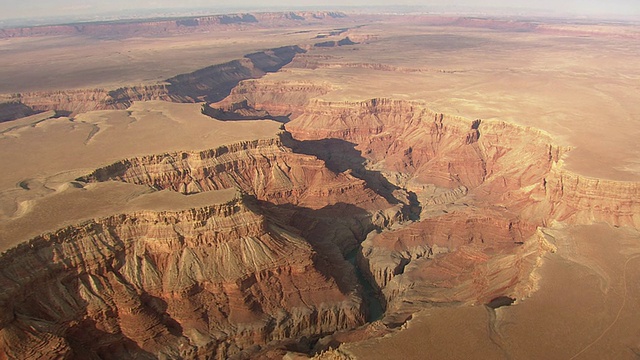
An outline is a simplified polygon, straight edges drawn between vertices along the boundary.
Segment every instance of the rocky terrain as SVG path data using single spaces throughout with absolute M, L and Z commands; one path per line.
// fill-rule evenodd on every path
M 30 113 L 52 110 L 62 111 L 71 114 L 76 114 L 94 110 L 121 109 L 126 109 L 135 101 L 159 100 L 181 102 L 198 102 L 207 101 L 214 102 L 225 98 L 234 87 L 242 80 L 257 78 L 261 77 L 268 72 L 274 72 L 290 62 L 297 54 L 305 51 L 297 46 L 289 46 L 248 54 L 244 58 L 226 63 L 212 66 L 187 74 L 182 74 L 166 80 L 160 84 L 119 88 L 114 90 L 98 89 L 85 89 L 48 92 L 17 93 L 9 95 L 4 95 L 4 102 L 0 111 L 0 121 L 18 118 Z
M 117 215 L 81 224 L 38 237 L 4 255 L 2 269 L 2 347 L 4 357 L 91 358 L 154 358 L 160 356 L 188 358 L 227 358 L 269 341 L 312 336 L 361 325 L 364 321 L 361 302 L 352 279 L 340 279 L 342 289 L 330 275 L 332 265 L 317 254 L 305 239 L 272 222 L 253 205 L 239 199 L 231 203 L 179 212 L 148 212 Z M 36 296 L 30 289 L 39 288 Z
M 326 40 L 337 46 L 288 46 L 248 54 L 241 59 L 176 76 L 155 85 L 125 87 L 114 90 L 66 90 L 5 95 L 7 102 L 0 108 L 3 124 L 0 141 L 17 148 L 21 141 L 40 138 L 42 131 L 68 141 L 45 149 L 79 146 L 89 153 L 80 164 L 34 170 L 30 178 L 6 173 L 3 180 L 16 186 L 2 190 L 3 223 L 16 225 L 39 207 L 55 213 L 56 204 L 65 204 L 72 220 L 43 222 L 48 231 L 2 249 L 0 266 L 0 358 L 309 358 L 385 357 L 376 347 L 392 343 L 400 349 L 420 347 L 415 336 L 436 347 L 444 337 L 467 336 L 493 358 L 524 354 L 510 337 L 524 328 L 546 329 L 526 317 L 544 318 L 544 311 L 526 311 L 562 302 L 561 292 L 580 309 L 607 309 L 598 317 L 613 323 L 583 328 L 605 330 L 583 336 L 595 341 L 570 343 L 570 355 L 580 356 L 604 336 L 619 321 L 634 321 L 628 300 L 627 268 L 638 252 L 634 243 L 640 223 L 640 182 L 590 177 L 568 169 L 564 162 L 574 149 L 565 139 L 535 127 L 497 117 L 469 117 L 434 109 L 430 103 L 398 95 L 374 96 L 348 88 L 364 75 L 381 74 L 464 77 L 479 70 L 449 71 L 426 62 L 409 66 L 346 56 L 357 44 Z M 343 18 L 338 12 L 231 15 L 141 23 L 154 29 L 202 28 Z M 470 28 L 519 33 L 542 31 L 538 23 L 480 19 L 418 17 L 422 25 Z M 196 122 L 206 136 L 174 143 L 161 137 L 135 147 L 129 137 L 118 143 L 135 125 L 143 138 L 170 126 L 176 134 Z M 12 30 L 5 37 L 76 31 L 88 34 L 104 26 L 131 33 L 139 24 L 116 23 Z M 122 202 L 83 217 L 80 203 L 68 200 L 79 194 L 103 199 L 125 188 Z M 249 133 L 266 124 L 279 132 L 249 140 L 226 141 L 222 125 Z M 101 142 L 122 147 L 114 158 L 89 147 Z M 201 104 L 195 113 L 146 100 Z M 587 299 L 624 294 L 619 311 L 609 297 L 594 306 Z M 344 38 L 375 43 L 380 38 L 356 32 Z M 434 350 L 435 358 L 445 358 L 450 350 L 446 346 Z M 588 278 L 599 284 L 581 290 Z M 152 196 L 162 207 L 142 202 Z M 349 77 L 331 71 L 354 70 Z M 583 235 L 597 229 L 598 239 Z M 560 291 L 553 284 L 566 284 Z

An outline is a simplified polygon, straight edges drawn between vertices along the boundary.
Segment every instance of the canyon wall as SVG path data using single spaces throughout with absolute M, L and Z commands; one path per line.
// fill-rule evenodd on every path
M 181 211 L 143 212 L 116 215 L 83 223 L 40 236 L 3 254 L 0 279 L 2 283 L 0 328 L 3 358 L 62 358 L 83 357 L 120 358 L 125 357 L 146 358 L 167 357 L 224 359 L 269 341 L 322 334 L 363 324 L 364 317 L 354 281 L 349 288 L 340 287 L 329 274 L 329 264 L 303 239 L 268 220 L 255 205 L 240 199 L 231 203 Z
M 295 139 L 312 141 L 331 138 L 338 139 L 353 143 L 367 161 L 370 169 L 379 170 L 393 183 L 410 188 L 425 188 L 429 185 L 450 189 L 463 186 L 471 190 L 482 186 L 486 193 L 490 190 L 487 182 L 505 181 L 514 171 L 520 174 L 515 184 L 508 184 L 507 188 L 522 188 L 541 180 L 544 174 L 548 172 L 554 160 L 560 155 L 562 150 L 549 144 L 550 140 L 534 130 L 507 124 L 464 119 L 434 112 L 419 103 L 386 99 L 373 99 L 368 101 L 351 103 L 335 103 L 316 100 L 311 102 L 306 112 L 285 126 Z M 532 141 L 516 141 L 513 139 L 527 137 L 529 130 L 539 135 Z
M 329 84 L 318 84 L 309 82 L 293 81 L 271 81 L 267 79 L 254 80 L 250 79 L 240 82 L 230 93 L 228 97 L 218 103 L 208 104 L 208 108 L 213 110 L 210 115 L 218 119 L 222 110 L 230 119 L 240 119 L 245 118 L 286 117 L 285 121 L 296 118 L 304 113 L 308 103 L 314 98 L 330 92 L 332 88 Z M 300 55 L 296 55 L 292 61 L 296 60 Z
M 625 182 L 591 178 L 579 175 L 563 169 L 557 164 L 543 181 L 542 186 L 545 192 L 544 206 L 549 209 L 547 221 L 561 221 L 572 224 L 588 224 L 596 222 L 604 222 L 616 226 L 629 226 L 635 228 L 640 228 L 640 182 Z
M 287 46 L 249 54 L 241 59 L 207 67 L 187 74 L 178 75 L 167 80 L 163 83 L 152 85 L 144 85 L 119 88 L 114 90 L 96 89 L 85 89 L 9 94 L 0 96 L 0 101 L 9 105 L 3 105 L 0 114 L 0 121 L 18 118 L 24 113 L 52 110 L 63 111 L 74 114 L 95 110 L 126 109 L 135 101 L 160 100 L 178 102 L 215 102 L 225 98 L 240 81 L 262 77 L 267 73 L 276 71 L 290 62 L 297 54 L 305 51 L 297 46 Z
M 380 291 L 381 297 L 391 314 L 410 313 L 422 302 L 488 303 L 493 298 L 505 295 L 519 297 L 523 290 L 534 288 L 530 276 L 540 257 L 552 248 L 535 230 L 556 220 L 571 224 L 589 224 L 596 222 L 637 227 L 640 196 L 638 184 L 585 178 L 562 169 L 561 157 L 568 149 L 556 146 L 550 137 L 538 130 L 496 121 L 468 120 L 436 113 L 418 103 L 374 98 L 369 101 L 350 103 L 312 102 L 305 113 L 285 126 L 294 137 L 304 142 L 324 141 L 328 138 L 352 144 L 365 165 L 364 173 L 378 172 L 393 186 L 414 195 L 421 210 L 419 219 L 369 235 L 362 245 L 357 259 L 362 271 Z M 323 157 L 335 161 L 345 151 L 325 146 Z M 493 268 L 491 275 L 479 270 L 485 267 Z
M 226 358 L 254 353 L 270 342 L 317 336 L 362 325 L 367 315 L 353 268 L 344 259 L 344 254 L 354 248 L 372 230 L 400 220 L 402 215 L 360 180 L 346 173 L 334 173 L 314 156 L 295 153 L 283 144 L 284 132 L 279 138 L 242 142 L 204 151 L 168 153 L 123 160 L 96 170 L 77 180 L 86 182 L 118 180 L 186 194 L 229 188 L 239 188 L 240 198 L 230 203 L 180 211 L 142 212 L 115 215 L 64 228 L 38 237 L 2 254 L 3 309 L 0 326 L 3 352 L 8 357 L 137 357 Z
M 96 170 L 87 176 L 77 179 L 84 182 L 115 180 L 150 186 L 157 190 L 167 189 L 187 194 L 221 189 L 238 188 L 260 200 L 278 205 L 287 204 L 313 209 L 318 209 L 339 203 L 346 198 L 354 199 L 351 204 L 367 209 L 379 209 L 387 206 L 386 202 L 369 189 L 363 181 L 345 173 L 335 173 L 325 167 L 322 161 L 311 155 L 299 154 L 284 146 L 280 137 L 272 139 L 248 141 L 199 152 L 185 152 L 161 154 L 123 160 Z M 289 137 L 284 132 L 281 137 Z

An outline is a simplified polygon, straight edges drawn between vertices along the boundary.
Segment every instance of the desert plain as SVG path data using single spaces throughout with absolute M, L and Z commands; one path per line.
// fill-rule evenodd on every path
M 1 30 L 0 41 L 0 150 L 0 283 L 0 358 L 145 358 L 504 359 L 635 359 L 640 353 L 639 291 L 640 243 L 640 91 L 640 23 L 565 19 L 321 13 L 263 13 L 188 19 L 164 19 Z

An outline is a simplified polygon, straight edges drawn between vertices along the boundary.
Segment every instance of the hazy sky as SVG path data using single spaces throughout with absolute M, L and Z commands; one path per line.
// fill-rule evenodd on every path
M 284 0 L 274 1 L 240 0 L 98 0 L 0 0 L 0 19 L 39 17 L 48 16 L 73 16 L 98 14 L 106 12 L 120 12 L 129 10 L 150 9 L 172 9 L 204 7 L 213 9 L 234 8 L 244 7 L 266 9 L 270 4 L 280 7 L 298 8 L 302 6 L 322 6 L 323 8 L 335 6 L 381 6 L 391 4 L 417 6 L 424 6 L 427 10 L 431 6 L 449 6 L 491 8 L 530 9 L 542 9 L 558 12 L 592 16 L 618 14 L 640 16 L 640 0 L 462 0 L 422 0 L 328 0 L 320 1 L 316 0 L 304 1 Z

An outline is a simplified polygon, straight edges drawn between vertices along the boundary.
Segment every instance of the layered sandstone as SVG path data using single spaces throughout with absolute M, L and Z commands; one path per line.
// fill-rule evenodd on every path
M 280 138 L 273 139 L 249 141 L 223 146 L 215 149 L 198 152 L 183 152 L 162 154 L 124 160 L 96 170 L 91 174 L 78 180 L 90 182 L 95 181 L 117 180 L 137 184 L 147 185 L 157 190 L 167 189 L 187 194 L 236 187 L 260 200 L 267 201 L 274 204 L 289 204 L 314 209 L 337 204 L 347 197 L 356 200 L 350 204 L 370 209 L 383 208 L 385 202 L 366 186 L 364 182 L 346 173 L 335 173 L 326 168 L 322 161 L 311 155 L 299 154 L 284 146 Z M 282 137 L 289 136 L 283 132 Z
M 313 99 L 331 91 L 331 85 L 327 83 L 323 84 L 301 81 L 270 81 L 267 77 L 259 81 L 250 79 L 242 81 L 231 91 L 229 96 L 222 101 L 208 106 L 215 111 L 210 116 L 220 116 L 215 110 L 228 112 L 230 118 L 235 119 L 243 117 L 264 118 L 268 116 L 275 117 L 285 117 L 289 119 L 294 119 L 304 113 L 307 104 Z M 298 55 L 292 61 L 297 61 Z
M 255 198 L 281 222 L 296 228 L 310 243 L 322 248 L 322 253 L 340 260 L 363 240 L 370 231 L 388 226 L 404 218 L 402 206 L 392 205 L 369 187 L 364 181 L 346 172 L 335 172 L 327 168 L 323 161 L 314 156 L 294 151 L 282 142 L 292 142 L 288 133 L 283 133 L 279 138 L 242 142 L 200 152 L 184 152 L 153 155 L 140 158 L 126 159 L 99 169 L 77 180 L 89 182 L 115 180 L 149 186 L 156 190 L 169 190 L 189 194 L 222 189 L 235 188 Z
M 596 222 L 603 222 L 617 226 L 629 226 L 635 228 L 640 227 L 640 182 L 625 182 L 591 178 L 579 175 L 562 169 L 561 165 L 555 165 L 550 173 L 543 180 L 542 186 L 545 191 L 545 205 L 549 210 L 547 219 L 565 222 L 571 224 L 588 224 Z
M 361 269 L 379 290 L 390 314 L 410 313 L 416 309 L 416 303 L 458 302 L 463 303 L 488 303 L 491 299 L 502 296 L 520 297 L 522 288 L 535 288 L 530 276 L 540 257 L 551 249 L 536 233 L 537 228 L 553 221 L 581 224 L 603 221 L 615 225 L 637 226 L 638 184 L 584 178 L 561 169 L 561 158 L 566 149 L 559 147 L 545 134 L 537 130 L 497 121 L 468 120 L 436 113 L 418 103 L 381 99 L 355 103 L 313 102 L 305 113 L 285 126 L 296 138 L 309 142 L 330 138 L 353 144 L 361 155 L 367 171 L 379 171 L 391 184 L 412 194 L 421 210 L 418 221 L 370 234 L 363 243 L 358 259 Z M 335 160 L 342 150 L 325 148 L 325 156 Z
M 518 189 L 534 184 L 542 179 L 562 150 L 549 144 L 549 139 L 542 134 L 535 141 L 517 142 L 511 139 L 528 136 L 527 131 L 536 131 L 504 123 L 472 121 L 435 112 L 418 103 L 386 99 L 373 99 L 368 101 L 352 103 L 347 102 L 341 103 L 314 101 L 306 112 L 286 126 L 295 138 L 302 140 L 312 140 L 334 138 L 353 143 L 368 161 L 371 169 L 380 170 L 393 182 L 405 187 L 426 188 L 430 185 L 450 189 L 465 187 L 470 190 L 485 184 L 484 192 L 491 192 L 486 182 L 510 182 L 508 178 L 515 173 L 519 175 L 513 184 L 506 184 L 507 189 Z M 520 155 L 527 158 L 515 161 Z
M 40 236 L 2 255 L 2 320 L 0 327 L 3 355 L 10 358 L 31 357 L 46 358 L 93 357 L 97 356 L 109 358 L 136 357 L 226 358 L 270 341 L 325 333 L 362 324 L 364 319 L 355 285 L 340 288 L 329 274 L 328 265 L 303 239 L 269 220 L 253 205 L 236 199 L 232 203 L 182 211 L 142 212 L 116 215 L 90 221 Z

